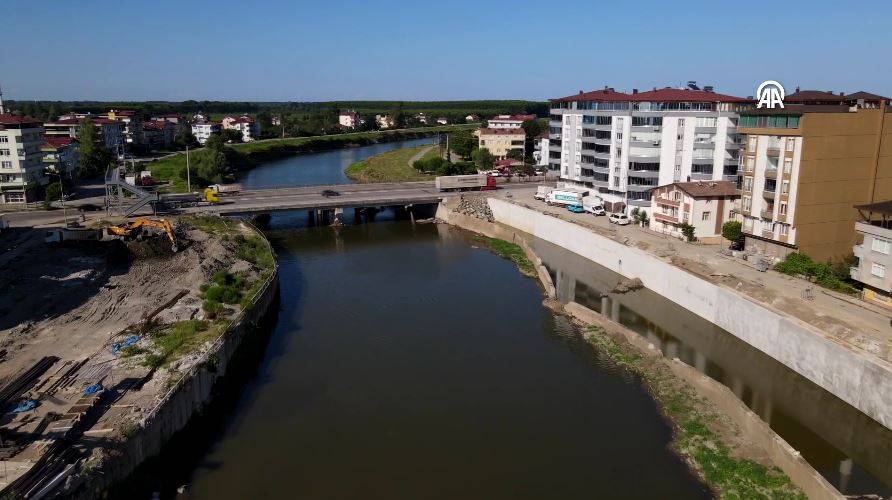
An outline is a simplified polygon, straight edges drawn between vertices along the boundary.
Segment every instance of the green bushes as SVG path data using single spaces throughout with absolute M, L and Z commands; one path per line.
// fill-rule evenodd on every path
M 789 275 L 803 275 L 820 286 L 843 293 L 852 294 L 858 292 L 855 288 L 843 280 L 849 279 L 847 260 L 845 259 L 836 264 L 829 262 L 815 262 L 810 256 L 797 252 L 793 252 L 773 268 L 777 271 Z
M 696 241 L 695 228 L 691 225 L 687 223 L 680 224 L 681 231 L 685 238 L 687 242 L 692 242 Z
M 215 318 L 222 310 L 222 304 L 237 304 L 241 302 L 246 284 L 244 277 L 237 275 L 232 275 L 225 271 L 220 270 L 214 273 L 211 278 L 211 283 L 202 285 L 201 289 L 204 300 L 202 306 L 203 310 L 209 318 Z
M 236 257 L 251 263 L 265 270 L 273 269 L 275 263 L 274 256 L 261 236 L 251 236 L 237 235 L 234 239 L 236 246 Z
M 206 321 L 192 320 L 178 321 L 168 327 L 155 331 L 151 334 L 156 350 L 146 356 L 144 364 L 151 368 L 160 368 L 181 355 L 188 352 L 197 346 L 212 338 L 215 333 Z

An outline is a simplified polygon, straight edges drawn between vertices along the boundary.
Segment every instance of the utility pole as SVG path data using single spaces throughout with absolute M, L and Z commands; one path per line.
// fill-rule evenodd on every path
M 186 146 L 186 155 L 187 177 L 187 192 L 192 192 L 191 187 L 190 163 L 189 150 L 189 148 L 187 144 Z

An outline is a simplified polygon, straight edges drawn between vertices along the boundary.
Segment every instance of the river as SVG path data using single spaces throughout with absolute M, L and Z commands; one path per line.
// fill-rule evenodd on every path
M 281 311 L 256 378 L 246 386 L 221 435 L 197 465 L 188 482 L 191 499 L 280 498 L 569 498 L 621 496 L 628 498 L 707 498 L 709 494 L 667 447 L 671 430 L 640 383 L 585 346 L 567 321 L 544 308 L 538 282 L 520 275 L 512 263 L 480 248 L 468 233 L 440 225 L 413 225 L 405 221 L 387 221 L 358 226 L 269 231 L 281 263 Z
M 246 172 L 240 179 L 240 183 L 247 189 L 309 185 L 342 184 L 352 182 L 343 171 L 353 163 L 381 153 L 397 149 L 437 143 L 437 136 L 403 141 L 382 143 L 366 146 L 341 149 L 311 154 L 296 155 L 262 164 Z
M 844 494 L 879 494 L 892 497 L 892 432 L 848 404 L 720 328 L 693 314 L 650 290 L 644 289 L 620 295 L 609 293 L 620 279 L 619 275 L 551 243 L 536 239 L 533 246 L 552 276 L 559 300 L 563 302 L 575 301 L 601 313 L 639 333 L 670 357 L 676 357 L 730 388 L 736 395 L 807 459 L 817 470 Z

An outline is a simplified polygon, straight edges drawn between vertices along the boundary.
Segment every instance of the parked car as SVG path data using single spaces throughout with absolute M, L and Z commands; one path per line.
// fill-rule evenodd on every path
M 569 204 L 568 206 L 567 204 L 567 208 L 570 212 L 577 213 L 584 213 L 585 209 L 581 205 L 573 204 Z
M 629 225 L 631 221 L 629 217 L 622 213 L 610 213 L 608 217 L 609 222 L 620 225 Z

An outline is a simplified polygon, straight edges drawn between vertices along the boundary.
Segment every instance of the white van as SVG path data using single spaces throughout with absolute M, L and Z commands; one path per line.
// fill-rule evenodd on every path
M 603 206 L 602 201 L 599 197 L 595 196 L 588 196 L 583 199 L 582 207 L 585 211 L 591 213 L 596 216 L 601 216 L 606 215 L 606 211 Z

